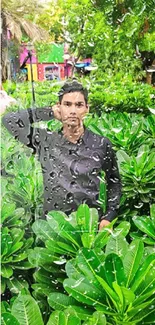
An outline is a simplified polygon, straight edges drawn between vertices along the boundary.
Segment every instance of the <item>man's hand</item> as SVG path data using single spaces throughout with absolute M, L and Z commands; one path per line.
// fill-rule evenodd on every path
M 52 105 L 52 109 L 54 116 L 57 120 L 61 121 L 60 105 L 60 104 L 59 103 L 57 104 L 53 106 Z
M 111 223 L 107 220 L 103 219 L 100 223 L 99 227 L 99 231 L 104 227 L 110 224 Z

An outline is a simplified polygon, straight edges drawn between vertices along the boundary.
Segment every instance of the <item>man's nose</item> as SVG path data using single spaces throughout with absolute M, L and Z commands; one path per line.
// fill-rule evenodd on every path
M 72 105 L 70 108 L 70 114 L 75 115 L 76 113 L 76 106 L 77 105 L 73 104 Z

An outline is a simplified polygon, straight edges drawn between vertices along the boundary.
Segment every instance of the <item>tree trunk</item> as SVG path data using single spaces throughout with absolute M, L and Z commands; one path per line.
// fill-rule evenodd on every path
M 1 27 L 2 32 L 1 37 L 1 69 L 2 81 L 6 81 L 7 79 L 7 72 L 8 56 L 8 52 L 7 35 L 7 31 L 6 20 L 5 16 L 2 11 L 1 16 L 1 23 L 2 29 Z

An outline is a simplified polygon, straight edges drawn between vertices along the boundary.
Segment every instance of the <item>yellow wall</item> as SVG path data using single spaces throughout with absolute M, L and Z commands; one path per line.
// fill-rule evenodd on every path
M 32 64 L 33 75 L 33 79 L 34 81 L 38 81 L 37 65 L 38 64 Z M 26 64 L 26 65 L 28 72 L 28 80 L 31 81 L 31 69 L 30 64 Z

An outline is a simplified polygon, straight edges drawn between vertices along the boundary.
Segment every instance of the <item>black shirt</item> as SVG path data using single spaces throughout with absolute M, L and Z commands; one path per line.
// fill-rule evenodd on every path
M 92 207 L 98 208 L 100 220 L 104 219 L 111 221 L 116 217 L 121 194 L 121 184 L 115 154 L 112 148 L 111 142 L 106 138 L 93 133 L 86 128 L 83 135 L 76 144 L 70 142 L 63 136 L 62 132 L 51 132 L 46 129 L 36 128 L 33 127 L 33 122 L 46 121 L 53 119 L 53 113 L 51 108 L 40 108 L 36 109 L 30 109 L 8 114 L 3 117 L 3 123 L 12 135 L 21 142 L 31 148 L 37 155 L 42 167 L 44 187 L 44 218 L 49 210 L 61 210 L 68 214 L 76 210 L 80 204 L 85 203 Z M 99 177 L 102 170 L 105 172 L 107 187 L 107 210 L 105 215 L 97 202 L 99 194 L 99 187 L 100 181 Z

